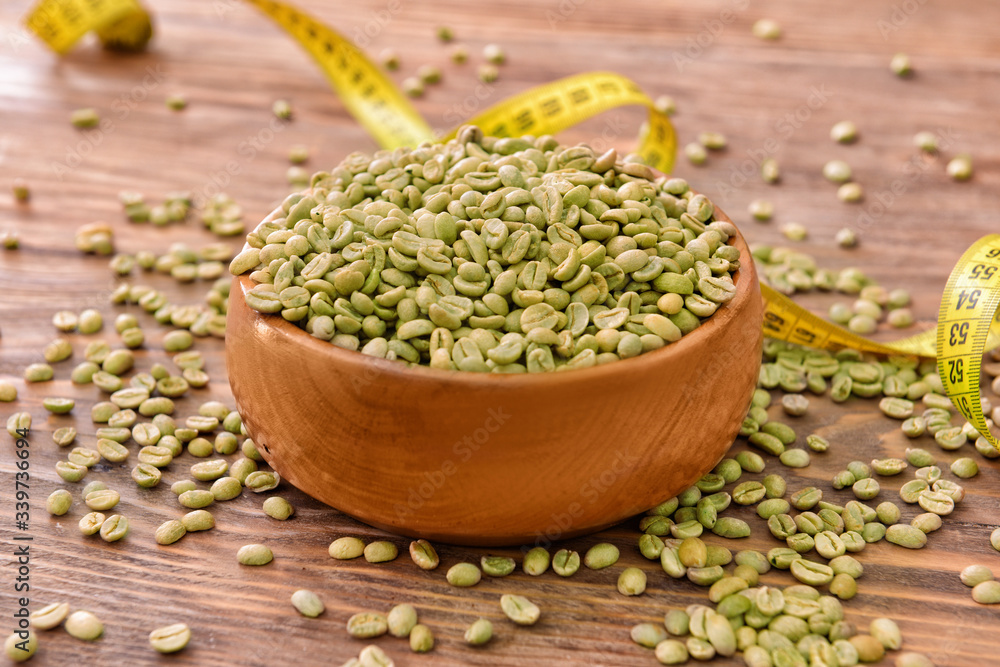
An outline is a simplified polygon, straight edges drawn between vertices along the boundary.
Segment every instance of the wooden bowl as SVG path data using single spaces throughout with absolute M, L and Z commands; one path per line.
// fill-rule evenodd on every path
M 602 366 L 552 374 L 502 375 L 416 368 L 346 350 L 315 338 L 277 315 L 262 314 L 247 307 L 243 294 L 253 286 L 248 276 L 235 277 L 229 301 L 226 344 L 228 371 L 238 410 L 263 457 L 282 477 L 306 493 L 366 523 L 404 535 L 457 544 L 478 545 L 549 544 L 557 540 L 596 531 L 644 511 L 682 491 L 715 466 L 729 448 L 746 413 L 758 374 L 762 336 L 762 301 L 752 258 L 742 237 L 731 240 L 741 250 L 736 296 L 693 332 L 659 350 Z

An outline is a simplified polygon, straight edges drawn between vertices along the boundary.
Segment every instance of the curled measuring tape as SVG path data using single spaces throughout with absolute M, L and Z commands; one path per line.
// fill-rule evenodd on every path
M 963 255 L 952 272 L 942 298 L 937 328 L 895 342 L 877 343 L 820 318 L 764 284 L 760 285 L 765 303 L 764 332 L 768 337 L 826 350 L 852 349 L 883 354 L 903 354 L 937 359 L 939 373 L 947 393 L 958 409 L 998 451 L 1000 444 L 989 431 L 979 395 L 982 354 L 1000 345 L 1000 328 L 995 321 L 1000 297 L 1000 235 L 991 235 L 978 240 Z M 505 100 L 469 120 L 491 136 L 539 135 L 556 133 L 602 112 L 624 105 L 642 105 L 650 110 L 647 125 L 640 138 L 638 151 L 649 165 L 669 174 L 676 154 L 676 135 L 668 117 L 655 109 L 652 101 L 632 80 L 611 72 L 589 72 L 546 83 Z M 284 28 L 317 62 L 346 107 L 384 149 L 415 145 L 436 139 L 430 127 L 399 90 L 368 57 L 341 34 L 289 4 L 270 0 L 245 0 Z M 143 48 L 151 35 L 149 16 L 135 0 L 41 0 L 26 20 L 28 26 L 56 52 L 65 54 L 87 31 L 96 30 L 106 46 L 132 49 Z
M 279 25 L 314 58 L 347 109 L 383 148 L 418 145 L 423 142 L 436 140 L 434 132 L 397 87 L 365 54 L 341 34 L 293 6 L 276 0 L 245 0 Z M 666 173 L 672 170 L 676 148 L 676 136 L 668 116 L 656 110 L 652 100 L 632 81 L 621 75 L 608 72 L 592 72 L 569 77 L 537 87 L 503 101 L 470 120 L 492 136 L 509 136 L 553 134 L 610 109 L 628 105 L 645 106 L 650 113 L 637 150 L 648 164 Z M 41 0 L 28 16 L 27 25 L 57 53 L 66 53 L 88 30 L 111 31 L 116 43 L 126 43 L 130 24 L 137 33 L 146 14 L 136 0 Z
M 980 396 L 981 364 L 984 351 L 997 346 L 996 317 L 1000 303 L 1000 234 L 994 234 L 982 238 L 965 251 L 951 273 L 942 296 L 936 331 L 938 371 L 949 397 L 959 411 L 995 449 L 1000 450 L 1000 443 L 991 433 L 982 410 Z

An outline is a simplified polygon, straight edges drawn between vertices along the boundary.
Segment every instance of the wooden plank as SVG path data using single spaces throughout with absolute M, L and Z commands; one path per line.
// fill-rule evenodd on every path
M 158 35 L 150 52 L 136 56 L 107 55 L 90 40 L 60 60 L 22 33 L 18 6 L 0 5 L 0 184 L 22 176 L 32 185 L 32 204 L 20 207 L 0 193 L 0 229 L 17 229 L 22 249 L 0 254 L 0 376 L 16 379 L 22 399 L 0 408 L 4 420 L 15 408 L 32 411 L 32 609 L 56 599 L 96 612 L 108 626 L 104 640 L 86 645 L 59 631 L 44 633 L 36 664 L 159 664 L 145 637 L 160 624 L 187 621 L 195 632 L 191 646 L 171 662 L 186 665 L 340 664 L 364 646 L 344 633 L 344 621 L 356 611 L 412 602 L 439 639 L 432 656 L 413 656 L 401 639 L 378 640 L 400 665 L 654 664 L 652 653 L 631 643 L 627 630 L 638 621 L 659 621 L 667 609 L 705 601 L 704 589 L 669 579 L 635 550 L 637 520 L 566 545 L 579 550 L 606 539 L 624 548 L 619 567 L 564 579 L 518 575 L 459 591 L 444 583 L 443 570 L 460 560 L 476 560 L 485 550 L 441 546 L 442 569 L 426 574 L 404 557 L 408 539 L 388 537 L 285 487 L 299 513 L 283 524 L 263 516 L 260 496 L 248 494 L 215 509 L 219 527 L 164 548 L 151 540 L 157 524 L 183 514 L 167 486 L 139 491 L 128 477 L 132 462 L 90 473 L 123 493 L 121 509 L 134 523 L 131 537 L 114 545 L 78 535 L 81 499 L 67 517 L 48 517 L 42 499 L 62 484 L 52 467 L 65 454 L 50 442 L 55 427 L 76 424 L 83 446 L 95 443 L 88 408 L 103 396 L 93 387 L 72 387 L 67 377 L 74 361 L 57 364 L 57 381 L 25 388 L 19 375 L 56 333 L 49 321 L 56 310 L 97 307 L 106 315 L 105 331 L 95 336 L 70 336 L 78 361 L 88 339 L 117 340 L 110 323 L 124 309 L 106 304 L 115 283 L 103 259 L 81 256 L 73 246 L 73 229 L 99 219 L 113 224 L 120 251 L 164 250 L 175 241 L 198 247 L 215 240 L 193 222 L 160 228 L 126 223 L 116 199 L 119 189 L 138 190 L 157 203 L 168 191 L 191 189 L 201 198 L 223 190 L 239 201 L 251 226 L 284 197 L 287 147 L 301 142 L 312 149 L 311 169 L 327 168 L 352 151 L 374 149 L 304 52 L 259 13 L 238 1 L 154 4 Z M 365 0 L 333 6 L 310 0 L 298 4 L 357 40 L 371 55 L 392 46 L 404 60 L 397 81 L 423 63 L 440 65 L 446 76 L 415 105 L 440 130 L 524 88 L 591 68 L 628 74 L 653 96 L 669 93 L 679 101 L 675 121 L 682 146 L 706 128 L 724 132 L 730 147 L 699 168 L 680 160 L 676 170 L 730 213 L 752 242 L 784 244 L 779 225 L 795 220 L 809 227 L 810 238 L 794 246 L 833 268 L 858 265 L 886 286 L 911 289 L 917 321 L 931 324 L 949 268 L 972 241 L 995 229 L 1000 150 L 995 140 L 999 46 L 982 27 L 998 17 L 996 9 L 964 0 L 941 5 L 874 2 L 827 3 L 816 0 L 759 8 L 730 0 L 696 3 L 587 2 L 405 3 Z M 997 662 L 996 610 L 975 604 L 956 573 L 974 562 L 1000 567 L 987 538 L 997 520 L 1000 469 L 974 454 L 983 472 L 967 484 L 968 496 L 923 551 L 910 552 L 882 543 L 865 548 L 858 597 L 844 605 L 859 629 L 881 614 L 898 619 L 908 649 L 924 651 L 939 664 L 970 667 Z M 850 460 L 901 455 L 910 444 L 871 402 L 856 400 L 837 406 L 815 398 L 809 415 L 794 421 L 799 434 L 819 432 L 834 444 L 808 468 L 793 472 L 769 461 L 796 488 L 815 483 L 828 497 L 845 502 L 850 494 L 830 490 L 829 479 Z M 624 151 L 633 147 L 643 111 L 628 108 L 612 111 L 564 134 L 565 142 L 606 141 Z M 331 539 L 346 534 L 394 539 L 404 555 L 388 565 L 332 561 L 325 551 Z M 860 205 L 841 204 L 819 170 L 832 157 L 849 161 L 868 195 Z M 518 629 L 501 617 L 497 599 L 504 592 L 524 593 L 543 606 L 542 622 Z M 220 341 L 199 340 L 213 383 L 195 397 L 231 402 Z M 0 474 L 4 550 L 13 543 L 13 444 L 5 438 Z M 509 59 L 495 85 L 480 85 L 473 75 L 486 42 L 503 44 Z M 640 566 L 649 574 L 649 591 L 637 599 L 622 598 L 613 586 L 624 565 Z M 320 592 L 329 610 L 316 621 L 299 617 L 287 599 L 300 586 Z M 234 562 L 238 546 L 258 540 L 273 545 L 276 561 L 253 570 Z M 481 615 L 494 620 L 497 636 L 489 646 L 471 650 L 460 640 L 466 625 Z M 433 33 L 445 21 L 470 50 L 470 64 L 455 67 Z M 199 302 L 206 285 L 178 285 L 161 275 L 137 277 L 183 303 Z M 112 123 L 106 131 L 78 132 L 67 123 L 71 110 L 93 105 Z M 137 358 L 142 369 L 167 357 L 158 347 L 165 329 L 140 312 L 148 342 Z M 941 130 L 949 143 L 942 156 L 916 157 L 910 141 L 918 130 Z M 952 183 L 944 174 L 946 159 L 961 151 L 973 152 L 977 173 L 970 183 Z M 752 22 L 765 14 L 780 21 L 786 34 L 774 44 L 750 36 Z M 860 126 L 856 145 L 838 146 L 827 138 L 831 124 L 848 117 Z M 73 415 L 46 418 L 40 400 L 59 394 L 78 398 Z M 902 81 L 887 71 L 890 56 L 901 49 L 912 54 L 916 75 Z M 761 183 L 756 168 L 765 153 L 783 165 L 781 185 Z M 774 222 L 751 222 L 745 207 L 762 196 L 775 202 Z M 832 236 L 844 225 L 858 230 L 862 244 L 852 251 L 835 247 Z M 275 125 L 269 107 L 279 97 L 294 103 L 294 121 Z M 729 547 L 767 549 L 777 544 L 756 521 L 754 536 Z M 183 92 L 191 106 L 180 114 L 164 108 L 163 99 Z M 845 296 L 814 294 L 802 301 L 822 311 Z M 894 500 L 902 478 L 885 478 L 880 499 Z M 14 613 L 14 593 L 3 584 L 2 616 Z M 188 457 L 167 469 L 170 482 L 185 475 Z M 943 465 L 958 457 L 922 440 Z M 772 571 L 763 581 L 786 586 L 791 577 Z M 193 413 L 196 402 L 184 401 L 180 417 Z M 904 521 L 918 513 L 906 505 Z

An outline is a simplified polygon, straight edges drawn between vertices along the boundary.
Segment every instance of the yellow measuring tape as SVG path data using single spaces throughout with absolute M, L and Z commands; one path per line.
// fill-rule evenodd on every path
M 632 81 L 618 74 L 607 72 L 589 72 L 542 85 L 512 97 L 466 122 L 479 126 L 488 136 L 510 136 L 554 134 L 609 109 L 627 105 L 644 105 L 649 109 L 648 128 L 641 138 L 637 151 L 647 163 L 665 173 L 671 173 L 676 152 L 676 136 L 668 116 L 656 110 L 651 99 Z M 450 139 L 456 134 L 453 130 L 445 139 Z
M 762 283 L 761 288 L 765 303 L 764 332 L 770 337 L 812 347 L 834 350 L 847 348 L 882 354 L 900 354 L 937 358 L 939 372 L 947 393 L 961 413 L 999 450 L 1000 444 L 990 433 L 982 410 L 979 392 L 982 354 L 1000 345 L 1000 328 L 995 323 L 1000 296 L 1000 234 L 983 237 L 967 250 L 954 269 L 944 291 L 937 329 L 893 342 L 878 343 L 852 333 L 817 316 Z M 611 72 L 588 72 L 542 85 L 503 101 L 468 121 L 492 136 L 509 136 L 553 134 L 603 112 L 623 105 L 642 105 L 649 110 L 648 121 L 637 149 L 649 165 L 669 174 L 676 154 L 676 135 L 668 116 L 656 110 L 651 99 L 631 80 Z M 286 30 L 317 62 L 350 113 L 364 125 L 382 148 L 413 146 L 436 139 L 430 127 L 398 89 L 366 55 L 340 34 L 291 5 L 271 0 L 246 0 Z M 66 53 L 87 31 L 96 30 L 107 47 L 141 49 L 151 34 L 149 16 L 135 0 L 41 0 L 27 19 L 27 25 L 57 53 Z
M 1000 301 L 1000 233 L 981 238 L 964 253 L 950 275 L 940 305 L 937 328 L 938 371 L 953 403 L 961 413 L 996 449 L 1000 450 L 1000 443 L 990 432 L 982 411 L 980 396 L 980 369 L 984 349 L 996 347 L 996 334 L 995 319 Z

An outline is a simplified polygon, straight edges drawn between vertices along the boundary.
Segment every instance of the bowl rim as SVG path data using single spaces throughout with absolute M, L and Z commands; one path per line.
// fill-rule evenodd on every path
M 347 366 L 364 373 L 366 368 L 371 368 L 380 375 L 389 374 L 393 379 L 404 380 L 434 381 L 450 386 L 506 389 L 526 386 L 539 387 L 565 383 L 567 379 L 585 382 L 598 382 L 603 378 L 638 369 L 640 365 L 665 361 L 674 356 L 681 356 L 689 352 L 688 348 L 699 345 L 735 317 L 736 305 L 754 296 L 757 280 L 752 279 L 755 271 L 744 271 L 745 262 L 754 262 L 749 247 L 742 233 L 725 213 L 716 206 L 714 214 L 738 229 L 735 238 L 741 254 L 741 266 L 732 276 L 737 289 L 733 299 L 723 304 L 694 330 L 672 343 L 668 343 L 659 349 L 643 353 L 631 358 L 585 368 L 545 373 L 486 373 L 440 369 L 422 365 L 412 366 L 342 348 L 317 338 L 276 313 L 262 313 L 251 308 L 245 302 L 244 294 L 255 285 L 247 272 L 233 277 L 233 284 L 239 286 L 240 306 L 246 309 L 249 318 L 256 321 L 258 326 L 265 326 L 290 343 L 304 344 L 306 349 L 328 358 L 334 363 Z M 261 222 L 273 220 L 281 210 L 279 206 Z

